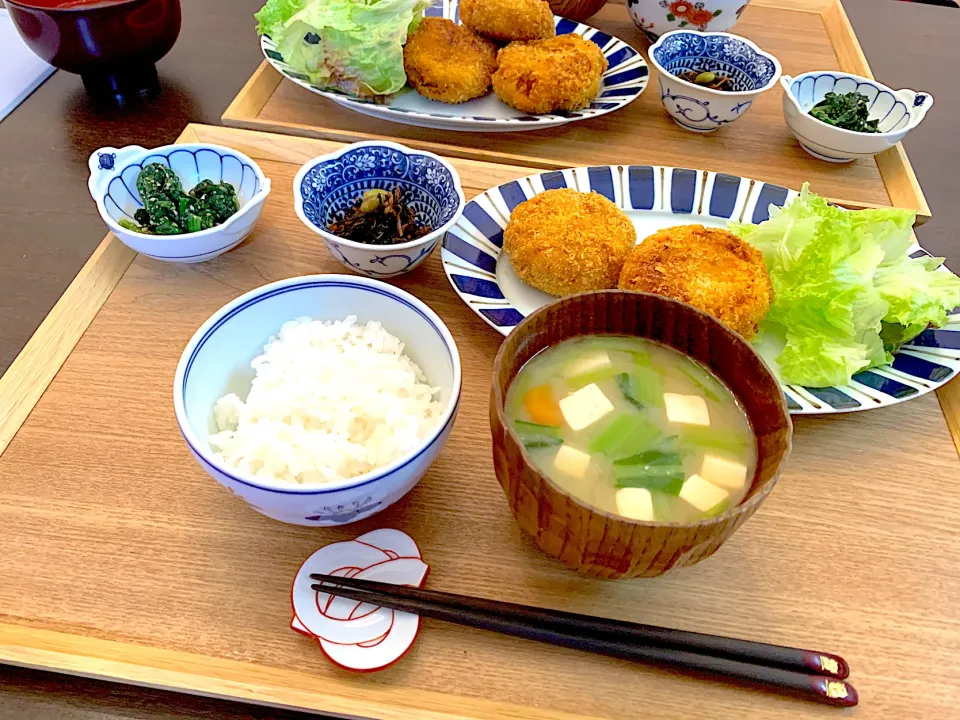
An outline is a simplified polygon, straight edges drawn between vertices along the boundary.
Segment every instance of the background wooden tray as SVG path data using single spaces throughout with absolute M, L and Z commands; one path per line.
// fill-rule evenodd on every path
M 492 472 L 487 406 L 492 361 L 501 338 L 460 302 L 444 278 L 438 255 L 396 282 L 435 308 L 459 343 L 464 375 L 461 410 L 448 445 L 419 486 L 396 506 L 352 527 L 322 530 L 286 526 L 259 515 L 215 484 L 191 459 L 176 427 L 170 388 L 178 357 L 193 331 L 220 305 L 263 283 L 299 274 L 343 271 L 292 212 L 291 180 L 302 161 L 338 148 L 336 143 L 191 125 L 180 139 L 229 145 L 254 157 L 274 183 L 259 228 L 247 243 L 215 261 L 193 266 L 171 265 L 136 256 L 109 236 L 0 384 L 0 662 L 243 700 L 388 720 L 575 720 L 636 718 L 639 703 L 645 716 L 693 719 L 838 717 L 834 709 L 425 620 L 419 639 L 404 660 L 379 674 L 356 675 L 332 666 L 312 642 L 290 630 L 289 585 L 300 562 L 319 546 L 379 527 L 399 527 L 415 537 L 432 567 L 431 588 L 840 652 L 851 662 L 862 701 L 856 717 L 949 717 L 960 693 L 960 657 L 957 646 L 960 547 L 955 540 L 960 462 L 935 397 L 930 395 L 893 408 L 839 417 L 797 419 L 794 453 L 778 487 L 757 514 L 713 557 L 698 566 L 655 580 L 614 583 L 585 579 L 543 555 L 518 531 Z M 530 172 L 529 168 L 455 160 L 467 195 Z
M 611 164 L 650 164 L 716 170 L 799 189 L 803 181 L 810 181 L 813 190 L 850 207 L 888 204 L 917 210 L 920 224 L 931 214 L 901 145 L 874 158 L 836 166 L 813 158 L 802 150 L 784 122 L 779 86 L 760 96 L 741 120 L 712 134 L 695 134 L 679 127 L 665 114 L 654 78 L 641 97 L 625 108 L 602 117 L 547 130 L 491 134 L 430 130 L 366 117 L 286 81 L 265 61 L 221 117 L 225 125 L 348 142 L 372 138 L 389 138 L 446 155 L 548 169 Z M 839 0 L 753 0 L 733 30 L 779 58 L 786 74 L 796 75 L 811 70 L 837 69 L 873 77 Z M 644 52 L 649 44 L 621 4 L 609 4 L 587 22 Z

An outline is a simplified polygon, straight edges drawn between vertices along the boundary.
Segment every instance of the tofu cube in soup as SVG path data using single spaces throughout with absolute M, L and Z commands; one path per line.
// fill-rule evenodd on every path
M 592 425 L 614 410 L 613 404 L 595 383 L 591 383 L 560 400 L 559 407 L 566 423 L 575 432 L 580 431 Z
M 705 426 L 710 426 L 710 417 L 705 398 L 699 395 L 691 395 L 665 392 L 664 401 L 668 421 L 672 423 Z
M 733 490 L 737 490 L 743 487 L 747 476 L 747 468 L 743 463 L 724 457 L 706 452 L 703 458 L 699 475 L 708 481 L 718 486 Z
M 618 490 L 616 494 L 616 503 L 618 514 L 631 519 L 650 522 L 656 520 L 651 491 L 645 488 L 630 487 Z
M 559 471 L 574 477 L 583 477 L 590 465 L 591 456 L 568 445 L 562 445 L 557 451 L 554 462 L 554 467 Z
M 680 498 L 686 501 L 702 512 L 706 513 L 712 510 L 729 498 L 729 493 L 725 490 L 694 474 L 685 481 L 679 494 Z

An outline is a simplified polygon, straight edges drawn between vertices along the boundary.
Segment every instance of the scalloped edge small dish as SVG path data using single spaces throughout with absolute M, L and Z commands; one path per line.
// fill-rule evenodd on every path
M 411 294 L 381 281 L 356 276 L 329 274 L 289 278 L 258 287 L 233 300 L 212 314 L 191 337 L 178 362 L 172 387 L 175 416 L 186 445 L 198 464 L 217 482 L 261 514 L 286 523 L 314 527 L 343 525 L 366 518 L 396 503 L 414 487 L 440 453 L 455 423 L 461 394 L 462 378 L 458 347 L 448 328 L 430 307 Z M 421 367 L 430 385 L 440 388 L 444 408 L 435 428 L 411 450 L 384 467 L 352 478 L 324 484 L 305 485 L 258 477 L 224 463 L 211 448 L 208 439 L 214 428 L 214 406 L 218 398 L 230 391 L 246 397 L 254 374 L 249 363 L 263 352 L 263 347 L 285 322 L 304 317 L 322 320 L 342 320 L 353 314 L 359 322 L 376 321 L 404 343 L 408 356 Z
M 88 188 L 102 218 L 112 233 L 126 245 L 137 252 L 161 261 L 188 263 L 201 262 L 215 258 L 239 244 L 253 231 L 272 186 L 257 163 L 243 153 L 223 146 L 206 143 L 185 143 L 148 149 L 134 145 L 121 148 L 103 147 L 93 152 L 88 161 L 90 172 Z M 117 223 L 121 216 L 133 222 L 133 211 L 143 206 L 135 185 L 143 164 L 158 162 L 175 170 L 187 191 L 203 179 L 229 182 L 236 188 L 240 207 L 236 213 L 220 225 L 194 233 L 161 236 L 141 233 L 123 228 Z
M 818 159 L 834 163 L 846 163 L 862 158 L 869 158 L 893 147 L 921 122 L 933 104 L 933 95 L 908 89 L 894 90 L 870 78 L 838 71 L 810 71 L 794 77 L 785 74 L 779 79 L 784 91 L 782 101 L 785 122 L 803 149 Z M 867 96 L 870 103 L 870 118 L 880 120 L 881 133 L 862 133 L 830 125 L 812 116 L 808 112 L 830 92 L 835 91 L 839 85 L 841 93 L 859 92 Z
M 293 180 L 294 207 L 297 215 L 305 226 L 320 236 L 331 256 L 346 267 L 371 278 L 388 278 L 410 272 L 426 260 L 449 229 L 459 220 L 466 203 L 458 173 L 448 161 L 433 153 L 417 150 L 390 141 L 365 141 L 349 145 L 336 152 L 317 157 L 302 166 Z M 394 151 L 403 156 L 408 167 L 412 158 L 425 158 L 434 168 L 427 168 L 427 173 L 442 170 L 449 174 L 447 191 L 455 193 L 457 201 L 456 209 L 443 215 L 441 225 L 422 237 L 415 240 L 393 245 L 373 245 L 346 239 L 335 235 L 308 218 L 305 206 L 310 201 L 305 192 L 308 176 L 321 166 L 335 164 L 344 156 L 365 148 L 378 148 Z M 350 188 L 352 203 L 358 192 L 376 187 L 390 190 L 383 185 L 399 179 L 384 176 L 358 177 L 367 170 L 356 165 L 342 170 L 343 184 L 329 191 L 333 196 L 345 188 Z M 452 204 L 453 197 L 446 196 L 447 207 Z M 436 194 L 425 188 L 421 188 L 436 198 Z M 357 175 L 352 179 L 345 178 L 347 174 Z M 326 201 L 326 197 L 314 201 L 320 203 Z M 405 168 L 399 168 L 398 172 L 406 173 Z M 402 177 L 409 183 L 420 185 Z
M 658 71 L 661 100 L 666 111 L 677 124 L 687 130 L 702 133 L 712 132 L 739 119 L 748 111 L 756 96 L 773 88 L 781 76 L 782 68 L 777 58 L 746 38 L 726 32 L 695 32 L 687 30 L 675 30 L 664 34 L 650 47 L 648 55 L 651 63 Z M 749 71 L 715 55 L 699 53 L 673 59 L 681 63 L 696 60 L 697 67 L 680 67 L 673 70 L 704 69 L 740 75 L 739 81 L 751 83 L 752 88 L 733 92 L 707 88 L 684 80 L 662 65 L 665 44 L 683 36 L 696 41 L 717 37 L 730 41 L 740 50 L 750 50 L 755 64 L 760 57 L 772 65 L 772 73 L 768 81 L 758 87 L 759 77 L 751 77 Z M 726 58 L 733 55 L 727 41 L 720 45 Z

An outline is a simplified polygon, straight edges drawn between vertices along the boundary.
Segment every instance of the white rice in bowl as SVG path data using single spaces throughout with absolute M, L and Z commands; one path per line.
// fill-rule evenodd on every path
M 256 374 L 245 402 L 232 392 L 220 398 L 213 409 L 218 432 L 209 437 L 210 445 L 224 464 L 260 478 L 299 484 L 322 484 L 352 478 L 388 465 L 420 445 L 436 427 L 444 408 L 437 396 L 441 389 L 429 386 L 420 368 L 404 354 L 404 344 L 375 321 L 359 326 L 354 315 L 342 321 L 323 321 L 301 318 L 284 324 L 251 364 Z

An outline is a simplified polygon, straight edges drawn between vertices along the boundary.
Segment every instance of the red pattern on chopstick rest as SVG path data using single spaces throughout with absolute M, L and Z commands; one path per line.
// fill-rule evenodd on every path
M 340 666 L 357 671 L 369 671 L 381 669 L 395 662 L 411 647 L 419 628 L 419 616 L 395 611 L 313 590 L 310 574 L 321 573 L 421 587 L 430 568 L 422 561 L 417 544 L 407 535 L 397 530 L 381 529 L 363 535 L 354 540 L 332 544 L 319 549 L 304 562 L 297 574 L 291 591 L 292 629 L 316 640 L 329 659 Z

